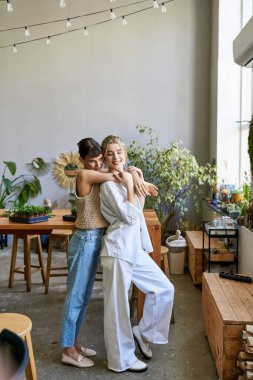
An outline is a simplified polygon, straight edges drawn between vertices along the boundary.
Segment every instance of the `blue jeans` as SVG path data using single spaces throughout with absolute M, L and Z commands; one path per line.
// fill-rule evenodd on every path
M 68 266 L 67 289 L 67 295 L 63 309 L 61 325 L 60 342 L 62 348 L 74 346 L 74 342 L 78 335 L 84 320 L 91 295 L 99 260 L 101 245 L 101 240 L 105 231 L 104 227 L 91 230 L 76 230 L 73 235 L 69 244 L 68 253 Z

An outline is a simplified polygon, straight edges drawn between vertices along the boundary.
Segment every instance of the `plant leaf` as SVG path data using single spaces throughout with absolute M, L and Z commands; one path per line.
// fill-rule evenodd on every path
M 14 162 L 10 161 L 3 161 L 4 163 L 7 167 L 12 175 L 15 175 L 16 171 L 16 164 Z
M 9 195 L 14 189 L 12 183 L 12 181 L 7 178 L 3 177 L 2 180 L 5 188 L 6 194 L 7 195 Z

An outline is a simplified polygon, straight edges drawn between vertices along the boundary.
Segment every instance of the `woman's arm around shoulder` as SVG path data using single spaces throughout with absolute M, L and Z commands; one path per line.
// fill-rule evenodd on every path
M 92 185 L 97 183 L 99 184 L 108 181 L 116 181 L 112 174 L 110 173 L 100 172 L 93 170 L 84 169 L 80 171 L 79 170 L 77 177 L 77 187 L 78 191 L 77 192 L 79 196 L 84 196 L 88 194 L 89 194 Z

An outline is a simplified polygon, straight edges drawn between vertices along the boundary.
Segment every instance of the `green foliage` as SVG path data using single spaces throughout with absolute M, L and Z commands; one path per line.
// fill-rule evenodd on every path
M 51 215 L 51 211 L 49 207 L 47 206 L 38 206 L 26 204 L 22 205 L 16 206 L 14 206 L 10 208 L 9 213 L 10 216 L 23 216 L 21 217 L 36 216 L 46 215 L 50 216 Z
M 244 173 L 244 180 L 242 188 L 244 197 L 244 199 L 247 203 L 249 205 L 251 201 L 251 186 L 250 175 L 249 175 L 246 170 Z
M 238 190 L 240 189 L 236 190 L 232 190 L 231 193 L 232 194 L 243 194 L 243 190 Z
M 7 178 L 6 174 L 7 170 L 12 177 L 16 175 L 16 164 L 11 161 L 4 161 L 4 167 L 2 177 L 0 184 L 0 209 L 6 207 L 10 203 L 14 203 L 20 205 L 24 205 L 28 200 L 30 198 L 36 197 L 41 191 L 41 185 L 39 180 L 36 176 L 28 175 L 21 175 L 14 178 Z
M 159 146 L 158 134 L 153 129 L 141 126 L 136 126 L 141 136 L 141 140 L 148 139 L 145 146 L 134 140 L 128 148 L 128 158 L 131 164 L 138 167 L 143 171 L 144 177 L 147 181 L 154 183 L 159 189 L 159 195 L 156 197 L 147 197 L 145 204 L 145 208 L 153 207 L 156 211 L 162 224 L 163 236 L 165 236 L 169 230 L 175 231 L 176 227 L 175 220 L 178 222 L 187 218 L 188 207 L 190 200 L 194 202 L 194 207 L 196 211 L 200 210 L 199 196 L 206 190 L 206 184 L 212 186 L 216 180 L 216 168 L 208 163 L 204 166 L 200 166 L 193 155 L 183 146 L 181 142 L 175 142 L 171 143 L 169 148 L 161 149 Z

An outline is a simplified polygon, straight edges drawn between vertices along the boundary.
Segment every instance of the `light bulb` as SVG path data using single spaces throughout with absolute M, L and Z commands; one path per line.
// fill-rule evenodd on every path
M 29 37 L 30 35 L 30 31 L 26 25 L 25 27 L 25 36 Z
M 167 11 L 167 9 L 164 3 L 162 3 L 162 13 L 166 13 Z
M 46 41 L 46 44 L 51 44 L 51 40 L 49 35 Z
M 66 23 L 67 28 L 70 28 L 72 25 L 71 21 L 68 17 L 67 21 L 67 25 Z
M 110 11 L 110 16 L 113 21 L 116 17 L 115 13 L 114 12 L 112 8 Z
M 10 0 L 7 0 L 7 11 L 9 12 L 13 12 L 13 7 L 11 3 L 10 4 Z
M 65 8 L 66 6 L 66 4 L 64 0 L 60 0 L 60 6 L 61 8 Z
M 110 0 L 111 2 L 115 2 L 117 0 Z
M 14 44 L 13 47 L 13 53 L 17 53 L 18 51 L 17 46 L 16 48 L 16 44 Z
M 154 0 L 153 2 L 153 6 L 156 10 L 159 6 L 158 1 L 156 0 Z
M 87 37 L 89 33 L 88 32 L 87 28 L 85 26 L 84 29 L 84 36 Z
M 127 25 L 127 21 L 123 15 L 122 17 L 122 26 L 126 26 Z

